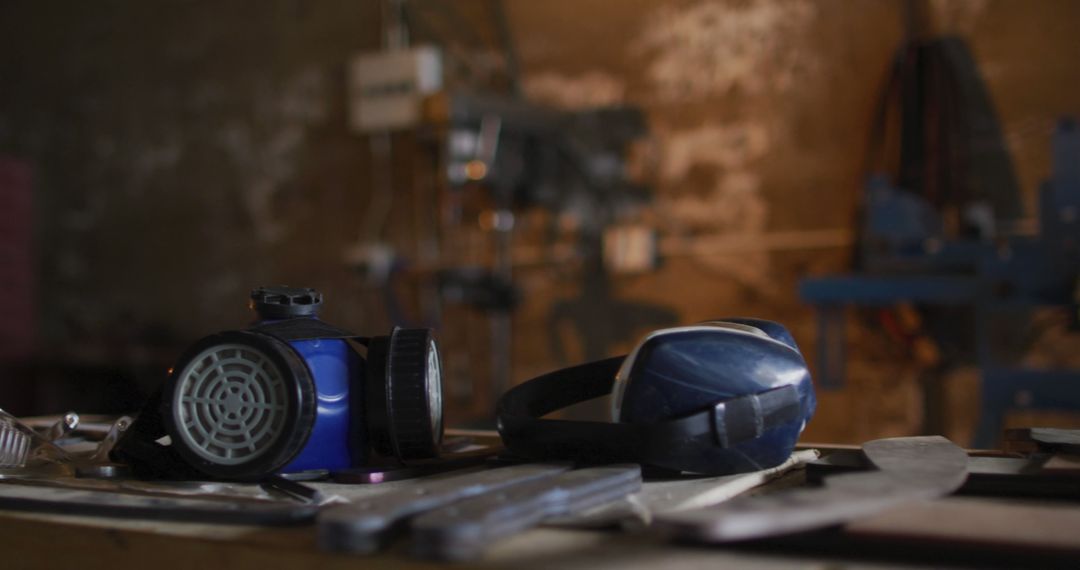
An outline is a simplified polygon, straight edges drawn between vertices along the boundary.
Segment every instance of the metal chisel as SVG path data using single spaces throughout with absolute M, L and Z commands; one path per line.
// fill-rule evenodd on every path
M 481 471 L 438 480 L 430 481 L 348 504 L 325 508 L 318 516 L 318 542 L 321 549 L 328 551 L 367 554 L 376 552 L 400 530 L 410 517 L 458 501 L 511 486 L 556 476 L 570 468 L 569 464 L 525 464 Z
M 552 478 L 511 486 L 500 492 L 489 493 L 420 515 L 411 523 L 413 555 L 421 558 L 441 560 L 465 560 L 477 557 L 491 542 L 537 525 L 549 518 L 569 515 L 614 501 L 640 490 L 642 482 L 639 465 L 618 465 L 613 466 L 580 469 L 564 473 Z
M 310 523 L 316 516 L 317 506 L 271 501 L 249 500 L 230 500 L 150 496 L 101 491 L 12 484 L 0 484 L 0 509 L 70 515 L 209 523 L 217 524 L 290 525 Z

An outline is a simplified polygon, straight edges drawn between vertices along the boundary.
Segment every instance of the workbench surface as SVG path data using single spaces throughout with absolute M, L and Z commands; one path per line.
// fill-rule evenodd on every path
M 312 526 L 278 529 L 181 523 L 168 523 L 19 514 L 0 511 L 0 549 L 7 561 L 2 567 L 11 569 L 70 568 L 89 570 L 137 567 L 150 570 L 216 568 L 263 570 L 270 568 L 458 568 L 462 567 L 527 569 L 538 568 L 712 569 L 839 568 L 835 559 L 675 545 L 644 536 L 601 531 L 546 529 L 533 530 L 493 545 L 482 560 L 465 564 L 445 564 L 419 561 L 409 558 L 404 543 L 379 556 L 359 557 L 321 553 L 315 547 L 315 532 Z M 897 564 L 843 563 L 842 568 L 902 568 Z
M 913 527 L 917 533 L 932 525 L 942 534 L 918 537 L 908 545 L 893 543 L 883 551 L 876 551 L 841 531 L 828 531 L 795 540 L 781 540 L 739 548 L 682 544 L 668 541 L 639 527 L 620 531 L 542 527 L 493 543 L 480 560 L 462 564 L 423 562 L 410 557 L 407 538 L 380 555 L 363 557 L 321 552 L 316 546 L 316 526 L 261 527 L 154 521 L 0 511 L 0 569 L 75 568 L 86 570 L 137 567 L 149 570 L 215 568 L 264 570 L 268 568 L 511 568 L 518 570 L 534 568 L 714 569 L 833 568 L 915 568 L 947 564 L 999 564 L 1005 559 L 948 555 L 948 538 L 977 545 L 1026 532 L 1044 547 L 1063 548 L 1052 562 L 1068 567 L 1068 552 L 1080 552 L 1080 510 L 1066 504 L 1029 512 L 1024 504 L 983 497 L 953 497 L 924 504 L 915 504 L 860 522 L 863 538 Z M 351 500 L 410 487 L 415 480 L 366 485 L 309 483 L 325 495 L 336 494 Z M 794 455 L 786 471 L 777 470 L 753 493 L 769 493 L 805 483 L 805 475 Z M 701 489 L 724 484 L 740 493 L 748 488 L 745 475 L 689 481 Z M 642 493 L 669 493 L 675 482 L 647 482 Z M 1021 547 L 1019 565 L 1050 566 Z M 817 548 L 818 539 L 827 544 L 827 548 Z

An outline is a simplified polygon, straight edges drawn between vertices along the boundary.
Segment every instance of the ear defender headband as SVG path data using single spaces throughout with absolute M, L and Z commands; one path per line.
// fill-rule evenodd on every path
M 508 449 L 516 455 L 539 460 L 570 459 L 586 463 L 633 462 L 662 470 L 718 475 L 770 468 L 786 460 L 817 405 L 808 368 L 789 332 L 780 324 L 765 320 L 740 318 L 656 331 L 645 337 L 629 355 L 601 360 L 549 373 L 514 387 L 503 395 L 497 406 L 499 431 Z M 610 394 L 612 398 L 612 421 L 573 421 L 543 417 L 565 407 Z

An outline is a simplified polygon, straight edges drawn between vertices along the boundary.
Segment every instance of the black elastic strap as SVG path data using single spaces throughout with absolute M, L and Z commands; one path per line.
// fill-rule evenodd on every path
M 716 404 L 712 411 L 717 445 L 726 448 L 760 437 L 768 430 L 796 419 L 800 416 L 801 406 L 797 389 L 792 385 L 785 385 L 762 392 L 728 400 Z
M 292 318 L 272 322 L 259 324 L 246 330 L 253 332 L 257 332 L 271 336 L 286 342 L 313 339 L 340 339 L 353 340 L 366 345 L 368 339 L 364 337 L 359 337 L 349 332 L 314 318 Z
M 499 430 L 507 447 L 513 452 L 527 457 L 549 459 L 571 459 L 596 462 L 629 461 L 661 466 L 671 466 L 678 447 L 686 445 L 704 445 L 726 448 L 757 438 L 766 431 L 798 418 L 802 408 L 795 386 L 786 385 L 759 393 L 726 400 L 706 409 L 667 421 L 651 423 L 574 421 L 540 418 L 562 408 L 611 393 L 615 376 L 626 356 L 620 356 L 573 367 L 546 374 L 512 388 L 500 398 L 497 407 Z
M 161 402 L 163 386 L 159 386 L 150 396 L 132 423 L 120 438 L 109 455 L 112 460 L 129 465 L 137 477 L 145 479 L 196 479 L 204 476 L 184 461 L 171 447 L 161 445 L 156 442 L 167 435 L 161 415 Z

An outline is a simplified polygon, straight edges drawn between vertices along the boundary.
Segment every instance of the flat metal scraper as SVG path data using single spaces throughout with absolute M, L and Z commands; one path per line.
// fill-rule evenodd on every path
M 207 523 L 214 524 L 295 525 L 311 523 L 319 507 L 274 501 L 209 498 L 194 496 L 188 498 L 151 496 L 103 491 L 0 483 L 0 510 L 11 510 L 68 515 Z
M 566 516 L 620 499 L 640 490 L 642 483 L 640 467 L 636 464 L 586 468 L 567 472 L 556 477 L 510 487 L 502 491 L 483 495 L 426 513 L 414 519 L 412 523 L 412 554 L 420 558 L 450 561 L 462 561 L 478 557 L 491 542 L 531 528 L 550 518 Z
M 866 443 L 862 451 L 880 471 L 838 475 L 825 478 L 822 488 L 802 489 L 760 496 L 736 498 L 716 508 L 694 510 L 657 516 L 653 527 L 659 532 L 683 539 L 714 543 L 758 539 L 806 531 L 841 524 L 910 501 L 936 498 L 952 493 L 963 484 L 967 476 L 967 455 L 965 451 L 941 436 L 928 436 L 877 440 Z
M 376 552 L 388 543 L 405 525 L 410 517 L 471 497 L 501 490 L 510 486 L 556 476 L 570 469 L 569 464 L 525 464 L 481 471 L 435 480 L 425 481 L 401 489 L 351 503 L 326 507 L 318 516 L 318 545 L 324 551 L 370 554 Z

